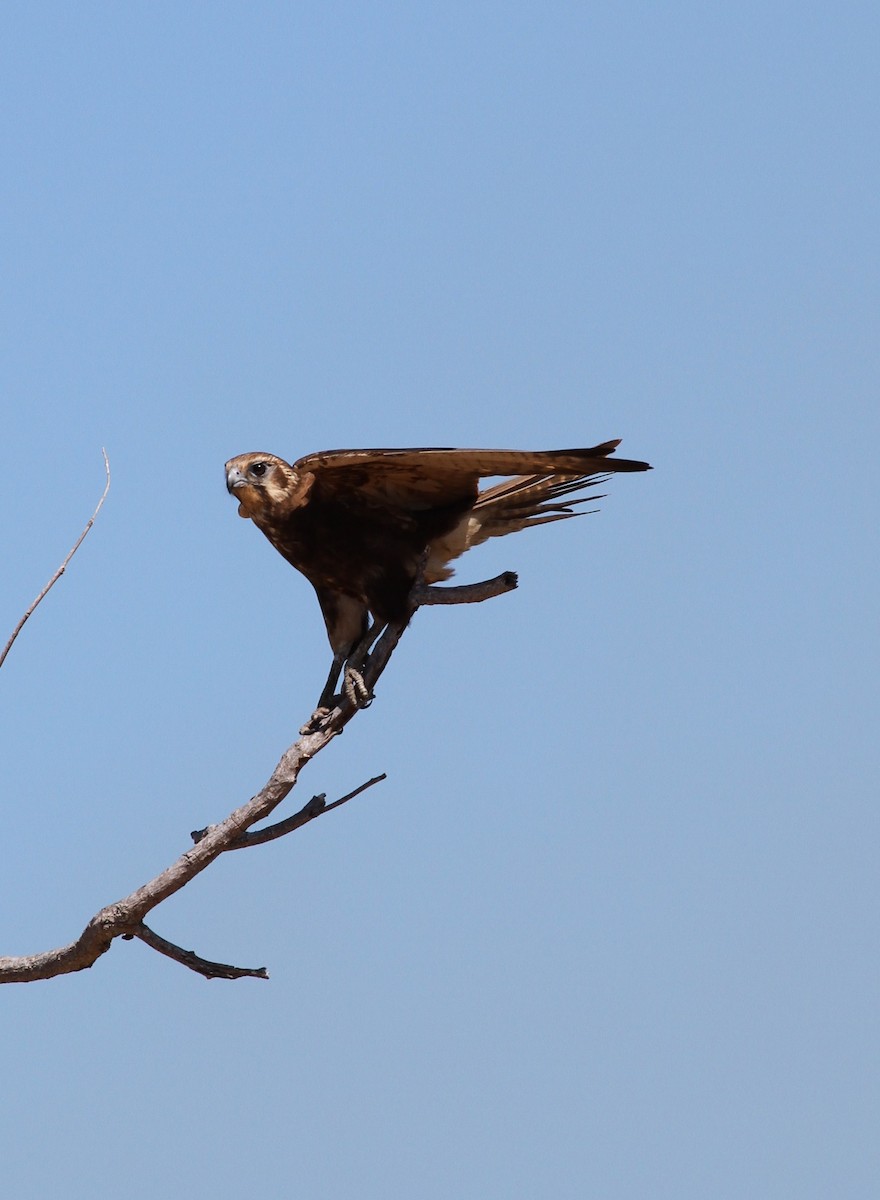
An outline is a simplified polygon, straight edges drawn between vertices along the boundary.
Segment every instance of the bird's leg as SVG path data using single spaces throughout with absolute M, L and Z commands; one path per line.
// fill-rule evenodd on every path
M 332 661 L 328 676 L 317 705 L 308 722 L 300 728 L 300 734 L 304 735 L 315 732 L 320 728 L 323 722 L 335 706 L 334 702 L 337 698 L 335 693 L 336 685 L 346 657 L 345 652 L 335 652 Z
M 332 708 L 339 676 L 346 659 L 346 652 L 335 652 L 333 657 L 329 673 L 320 697 L 317 708 L 317 712 L 328 711 Z
M 426 548 L 421 555 L 403 619 L 396 622 L 384 622 L 376 618 L 368 628 L 360 641 L 350 654 L 345 665 L 342 690 L 345 697 L 356 707 L 365 708 L 372 702 L 373 693 L 364 678 L 373 660 L 373 652 L 379 645 L 380 641 L 384 643 L 386 634 L 391 636 L 393 649 L 420 604 L 416 598 L 419 589 L 424 590 L 424 573 L 430 551 Z M 380 649 L 380 663 L 378 673 L 384 668 L 385 662 Z
M 355 708 L 367 708 L 372 701 L 373 695 L 364 680 L 363 674 L 368 663 L 370 650 L 384 626 L 379 621 L 373 621 L 360 641 L 349 654 L 345 662 L 342 687 L 342 694 Z
M 309 722 L 300 732 L 304 733 L 313 732 L 343 698 L 356 708 L 367 708 L 373 697 L 363 678 L 369 651 L 383 627 L 377 623 L 373 623 L 353 649 L 335 651 L 329 673 L 316 708 Z M 338 694 L 336 690 L 339 680 L 342 672 L 342 687 Z

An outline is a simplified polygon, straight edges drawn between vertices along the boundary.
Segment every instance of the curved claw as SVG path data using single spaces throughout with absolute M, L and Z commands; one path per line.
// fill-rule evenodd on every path
M 356 708 L 363 709 L 369 707 L 374 697 L 368 688 L 360 671 L 350 665 L 346 665 L 344 672 L 342 691 L 346 699 Z
M 312 714 L 308 722 L 299 729 L 300 735 L 307 735 L 319 731 L 333 710 L 333 708 L 328 706 L 319 706 Z

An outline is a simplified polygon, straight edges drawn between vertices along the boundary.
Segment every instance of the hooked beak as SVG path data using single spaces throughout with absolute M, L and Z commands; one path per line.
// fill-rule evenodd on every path
M 242 489 L 249 489 L 249 482 L 239 467 L 235 466 L 227 466 L 226 475 L 227 489 L 229 493 L 239 500 L 238 515 L 243 518 L 249 518 L 253 516 L 246 506 L 246 497 L 248 493 Z
M 247 485 L 247 481 L 243 473 L 238 467 L 231 467 L 227 469 L 226 477 L 227 489 L 232 495 L 236 489 Z

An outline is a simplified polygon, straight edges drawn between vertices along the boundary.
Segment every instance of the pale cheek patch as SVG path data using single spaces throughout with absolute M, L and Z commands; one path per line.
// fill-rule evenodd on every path
M 308 499 L 316 478 L 312 472 L 306 472 L 302 474 L 290 472 L 290 477 L 281 474 L 279 469 L 263 484 L 269 505 L 274 512 L 288 514 L 305 505 Z

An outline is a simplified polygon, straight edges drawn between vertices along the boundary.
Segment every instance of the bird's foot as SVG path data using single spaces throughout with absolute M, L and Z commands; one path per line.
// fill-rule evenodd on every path
M 323 726 L 334 710 L 334 706 L 329 706 L 321 704 L 314 711 L 306 724 L 301 727 L 299 731 L 300 735 L 306 735 L 318 732 Z
M 345 667 L 343 677 L 342 694 L 354 708 L 363 709 L 369 707 L 374 697 L 364 680 L 362 672 L 349 664 Z
M 300 728 L 300 734 L 305 735 L 318 732 L 340 705 L 347 702 L 355 709 L 365 709 L 372 703 L 374 696 L 366 684 L 361 670 L 349 665 L 344 670 L 341 693 L 335 694 L 327 688 L 319 700 L 318 705 L 306 724 Z

